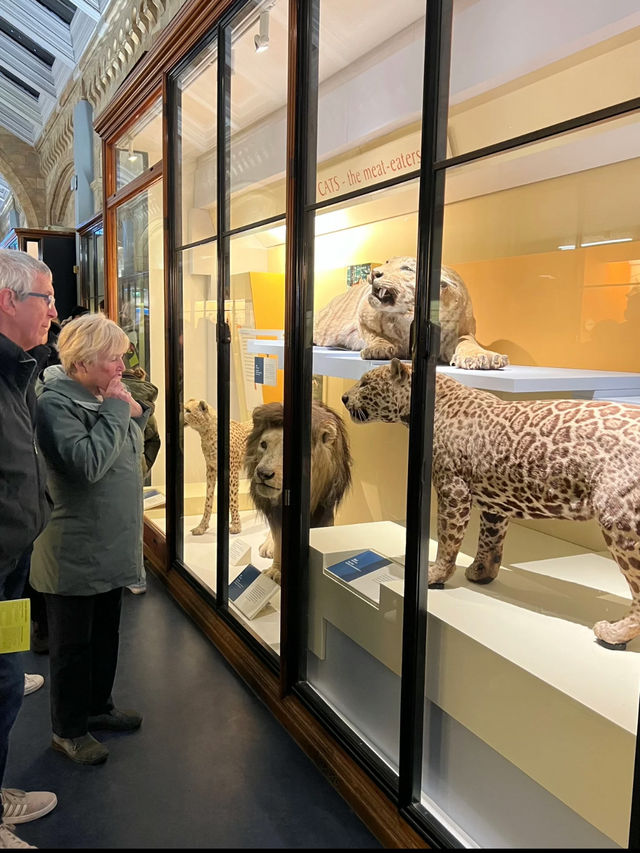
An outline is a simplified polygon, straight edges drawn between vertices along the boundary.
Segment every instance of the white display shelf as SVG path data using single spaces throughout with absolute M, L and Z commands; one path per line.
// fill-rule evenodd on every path
M 575 397 L 583 397 L 591 399 L 618 399 L 636 403 L 640 400 L 640 373 L 562 368 L 512 365 L 499 370 L 465 370 L 445 365 L 438 365 L 437 371 L 451 377 L 468 386 L 490 391 L 512 394 L 541 393 L 565 393 Z M 369 370 L 387 362 L 383 361 L 363 360 L 358 352 L 321 347 L 314 347 L 313 360 L 313 373 L 356 380 Z M 248 353 L 277 356 L 279 369 L 284 367 L 284 341 L 252 339 L 247 342 Z
M 600 619 L 616 620 L 624 614 L 630 599 L 628 588 L 615 563 L 607 556 L 513 523 L 508 533 L 502 569 L 492 585 L 476 585 L 465 580 L 463 567 L 473 561 L 469 553 L 459 553 L 458 569 L 442 590 L 428 591 L 429 631 L 427 654 L 431 648 L 433 665 L 428 670 L 426 697 L 616 843 L 626 846 L 632 785 L 640 683 L 640 637 L 628 644 L 626 652 L 607 650 L 596 643 L 591 626 Z M 390 521 L 311 530 L 309 648 L 322 660 L 325 652 L 326 623 L 332 624 L 400 677 L 404 583 L 400 580 L 381 584 L 379 605 L 365 600 L 323 571 L 328 566 L 369 547 L 398 561 L 404 552 L 405 528 Z M 544 736 L 531 742 L 526 733 L 544 730 Z M 435 559 L 436 542 L 430 542 L 430 558 Z

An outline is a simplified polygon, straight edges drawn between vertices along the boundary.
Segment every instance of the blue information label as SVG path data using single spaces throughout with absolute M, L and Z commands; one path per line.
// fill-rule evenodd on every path
M 250 563 L 249 563 L 229 586 L 228 596 L 231 601 L 235 601 L 262 572 Z
M 372 551 L 367 550 L 355 556 L 328 567 L 327 570 L 346 582 L 351 582 L 371 572 L 391 564 L 391 561 Z

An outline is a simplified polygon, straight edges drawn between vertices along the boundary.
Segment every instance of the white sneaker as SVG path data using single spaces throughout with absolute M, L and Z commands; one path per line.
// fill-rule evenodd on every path
M 31 845 L 20 839 L 11 831 L 14 827 L 1 822 L 0 827 L 0 848 L 22 848 L 37 849 L 35 845 Z
M 44 791 L 26 792 L 18 789 L 2 788 L 0 793 L 3 809 L 3 818 L 11 825 L 25 823 L 41 817 L 52 811 L 57 804 L 57 798 L 54 793 Z
M 24 678 L 24 696 L 28 695 L 36 691 L 42 687 L 44 683 L 44 677 L 39 674 L 29 674 L 25 673 Z

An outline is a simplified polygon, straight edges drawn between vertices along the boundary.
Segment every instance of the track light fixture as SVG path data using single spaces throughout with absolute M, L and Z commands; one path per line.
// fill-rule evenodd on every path
M 266 51 L 269 46 L 269 14 L 271 9 L 275 5 L 275 1 L 266 6 L 259 16 L 259 33 L 254 36 L 254 43 L 256 52 L 260 53 Z
M 266 51 L 269 46 L 269 11 L 263 11 L 259 17 L 259 34 L 255 34 L 254 41 L 256 52 L 260 53 Z
M 138 155 L 134 152 L 133 147 L 133 139 L 131 139 L 129 144 L 128 155 L 128 159 L 130 162 L 134 162 L 136 160 Z

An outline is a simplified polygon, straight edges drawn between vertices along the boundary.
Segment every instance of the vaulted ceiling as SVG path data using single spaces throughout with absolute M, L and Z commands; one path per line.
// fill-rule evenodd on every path
M 29 144 L 35 144 L 98 23 L 109 0 L 34 0 L 0 0 L 0 125 Z
M 105 0 L 0 0 L 0 126 L 31 146 L 37 142 L 47 121 L 110 1 Z M 11 191 L 0 174 L 0 209 L 1 211 Z

